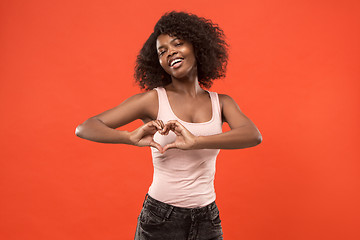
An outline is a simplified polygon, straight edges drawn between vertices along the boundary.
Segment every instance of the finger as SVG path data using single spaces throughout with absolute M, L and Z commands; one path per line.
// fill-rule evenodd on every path
M 164 151 L 161 145 L 155 142 L 156 141 L 151 141 L 150 144 L 151 147 L 156 147 L 154 148 L 158 149 L 162 154 Z
M 158 120 L 159 123 L 162 129 L 165 127 L 165 126 L 162 120 Z
M 159 126 L 162 128 L 158 130 L 159 133 L 163 135 L 164 135 L 165 128 L 164 130 L 165 126 L 162 120 L 156 120 L 159 125 Z
M 162 129 L 160 124 L 155 120 L 148 123 L 150 124 L 147 126 L 155 128 L 157 130 L 161 130 Z
M 180 131 L 184 129 L 184 126 L 176 120 L 171 120 L 167 122 L 174 128 L 174 129 L 179 128 Z
M 162 129 L 162 128 L 161 124 L 159 120 L 155 120 L 153 121 L 155 125 L 156 125 L 158 129 Z
M 191 138 L 194 136 L 190 131 L 179 122 L 176 120 L 171 120 L 167 123 L 170 125 L 171 125 L 171 130 L 178 136 L 182 136 L 186 138 L 186 139 Z
M 160 121 L 159 120 L 155 120 L 154 122 L 158 130 L 161 130 L 163 128 Z
M 172 143 L 165 145 L 164 149 L 163 147 L 163 152 L 164 152 L 169 149 L 176 148 L 177 148 L 175 141 L 174 143 Z
M 155 121 L 151 121 L 145 124 L 144 125 L 144 129 L 143 127 L 144 131 L 154 130 L 152 129 L 157 129 L 156 124 L 153 122 Z
M 164 126 L 162 134 L 164 135 L 168 135 L 168 134 L 171 129 L 171 125 L 169 124 L 168 124 L 164 125 Z
M 173 130 L 174 130 L 176 126 L 174 122 L 174 120 L 171 120 L 167 122 L 165 126 L 166 127 L 168 128 L 166 129 Z
M 172 120 L 168 121 L 165 125 L 165 127 L 167 131 L 174 130 L 175 130 L 176 127 L 175 122 L 177 120 Z
M 186 130 L 184 126 L 180 124 L 177 120 L 169 120 L 167 124 L 169 125 L 171 130 L 177 135 L 182 135 L 183 131 Z

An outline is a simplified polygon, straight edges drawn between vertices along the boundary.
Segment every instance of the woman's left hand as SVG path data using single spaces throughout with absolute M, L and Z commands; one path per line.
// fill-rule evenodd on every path
M 165 124 L 164 131 L 165 136 L 170 130 L 174 132 L 176 135 L 176 139 L 175 141 L 164 146 L 163 151 L 164 153 L 167 149 L 176 148 L 185 150 L 194 149 L 196 142 L 196 136 L 192 134 L 192 133 L 176 120 L 170 120 Z

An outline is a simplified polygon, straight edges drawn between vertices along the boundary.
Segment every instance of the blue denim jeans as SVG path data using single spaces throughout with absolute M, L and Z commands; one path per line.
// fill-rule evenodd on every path
M 220 217 L 219 216 L 219 211 L 215 201 L 205 207 L 197 208 L 183 208 L 170 205 L 157 200 L 146 194 L 142 209 L 138 219 L 135 236 L 135 240 L 223 240 L 222 234 L 223 235 Z

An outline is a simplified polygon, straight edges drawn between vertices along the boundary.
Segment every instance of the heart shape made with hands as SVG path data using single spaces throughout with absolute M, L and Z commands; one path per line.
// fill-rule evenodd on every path
M 195 143 L 195 136 L 187 129 L 180 123 L 176 120 L 170 120 L 165 124 L 160 120 L 154 120 L 142 126 L 143 134 L 139 142 L 138 146 L 145 146 L 145 145 L 157 148 L 162 154 L 167 150 L 172 148 L 176 148 L 185 150 L 192 149 Z M 175 141 L 167 144 L 163 147 L 153 139 L 154 134 L 157 132 L 162 135 L 168 135 L 170 131 L 174 132 L 176 136 Z

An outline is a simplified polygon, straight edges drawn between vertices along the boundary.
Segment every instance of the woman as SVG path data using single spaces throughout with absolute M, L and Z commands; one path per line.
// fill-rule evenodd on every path
M 154 168 L 153 181 L 145 198 L 138 220 L 135 239 L 164 239 L 168 240 L 199 239 L 223 239 L 221 222 L 215 200 L 214 179 L 216 158 L 220 149 L 238 149 L 252 147 L 262 142 L 262 137 L 255 125 L 244 115 L 231 97 L 204 90 L 212 86 L 212 81 L 225 76 L 226 67 L 228 56 L 223 31 L 209 20 L 184 12 L 171 12 L 162 16 L 155 26 L 154 31 L 145 43 L 137 58 L 135 70 L 135 77 L 141 88 L 147 91 L 129 98 L 116 107 L 89 119 L 77 127 L 76 136 L 96 142 L 129 144 L 142 147 L 151 146 Z M 141 119 L 145 124 L 131 132 L 115 130 L 120 127 L 137 119 Z M 222 122 L 227 122 L 232 130 L 222 133 Z

